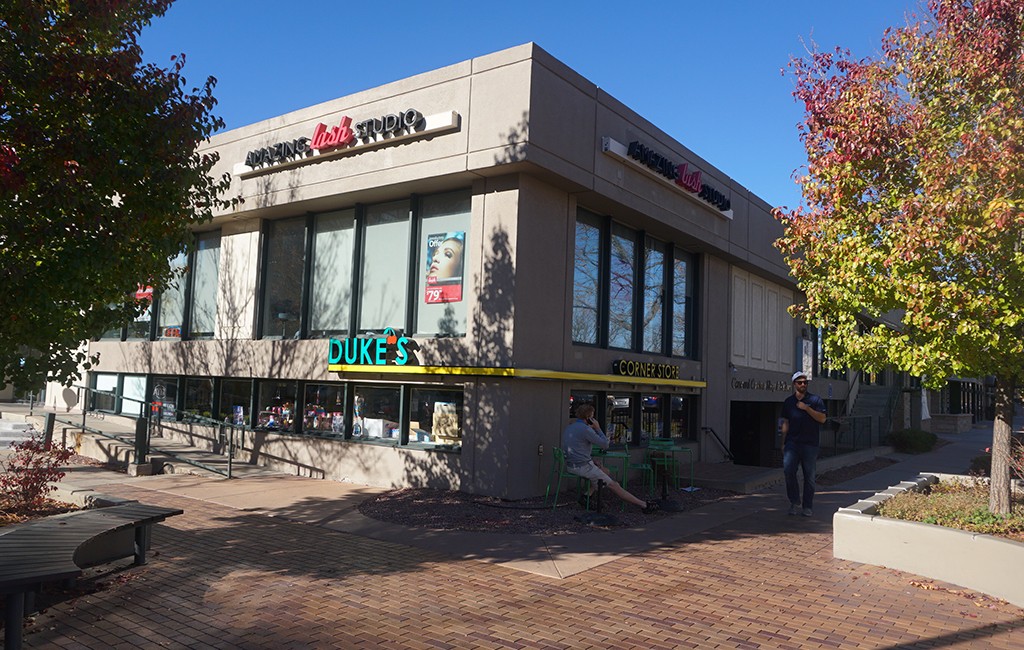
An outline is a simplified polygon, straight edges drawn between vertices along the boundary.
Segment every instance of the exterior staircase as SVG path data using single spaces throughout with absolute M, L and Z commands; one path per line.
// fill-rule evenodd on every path
M 847 417 L 852 420 L 870 420 L 872 446 L 882 444 L 891 429 L 893 393 L 900 390 L 898 386 L 882 385 L 861 385 Z

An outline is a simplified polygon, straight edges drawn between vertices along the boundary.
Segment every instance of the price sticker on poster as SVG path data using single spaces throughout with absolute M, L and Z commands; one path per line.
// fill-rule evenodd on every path
M 465 231 L 453 231 L 451 232 L 431 234 L 426 237 L 426 283 L 424 300 L 426 304 L 432 304 L 458 302 L 462 301 L 464 264 Z

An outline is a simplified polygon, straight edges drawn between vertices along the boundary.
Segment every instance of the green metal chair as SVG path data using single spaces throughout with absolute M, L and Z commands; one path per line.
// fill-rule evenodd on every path
M 558 498 L 560 493 L 561 483 L 563 478 L 576 479 L 577 491 L 581 493 L 580 490 L 581 482 L 587 480 L 566 470 L 565 451 L 557 446 L 552 448 L 554 458 L 545 495 L 544 504 L 547 505 L 548 499 L 551 492 L 552 482 L 555 486 L 555 491 L 552 506 L 554 510 L 558 505 Z
M 672 445 L 672 441 L 667 439 L 659 439 L 653 438 L 649 440 L 646 456 L 647 461 L 657 472 L 670 472 L 671 482 L 674 489 L 678 489 L 679 485 L 678 468 L 678 464 L 671 450 L 669 449 Z
M 653 494 L 655 490 L 654 481 L 654 467 L 645 459 L 641 462 L 633 463 L 629 462 L 627 472 L 635 470 L 640 473 L 643 480 L 647 488 L 647 494 Z M 629 447 L 626 443 L 625 448 L 626 453 L 629 454 Z M 627 484 L 624 481 L 623 486 L 628 490 Z
M 647 460 L 652 466 L 671 473 L 673 487 L 678 490 L 680 486 L 679 477 L 679 463 L 674 456 L 675 452 L 688 453 L 690 468 L 690 488 L 693 488 L 693 456 L 692 449 L 684 447 L 677 447 L 672 440 L 664 438 L 654 438 L 649 441 L 647 452 Z

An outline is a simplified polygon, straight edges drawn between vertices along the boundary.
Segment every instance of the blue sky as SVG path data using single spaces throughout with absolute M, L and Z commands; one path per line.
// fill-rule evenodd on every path
M 796 130 L 803 111 L 792 99 L 793 79 L 780 73 L 791 57 L 801 55 L 812 40 L 825 50 L 841 45 L 860 57 L 877 54 L 885 27 L 905 25 L 908 12 L 923 13 L 917 0 L 702 0 L 612 2 L 565 0 L 476 1 L 472 2 L 391 0 L 384 2 L 333 2 L 326 0 L 178 0 L 165 15 L 143 30 L 140 41 L 147 61 L 169 66 L 171 54 L 186 53 L 185 76 L 195 86 L 209 75 L 217 78 L 218 113 L 230 129 L 533 40 L 534 42 L 773 205 L 797 206 L 801 198 L 791 174 L 807 160 Z

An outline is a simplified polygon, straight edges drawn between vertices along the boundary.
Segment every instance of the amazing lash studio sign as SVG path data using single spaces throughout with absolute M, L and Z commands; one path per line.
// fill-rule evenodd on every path
M 724 217 L 732 219 L 731 202 L 727 195 L 708 183 L 702 181 L 702 172 L 697 169 L 691 169 L 688 163 L 681 164 L 638 141 L 630 142 L 627 146 L 609 137 L 602 137 L 602 151 L 610 155 L 628 162 L 671 183 L 673 187 L 714 208 Z
M 309 136 L 281 140 L 247 152 L 244 163 L 236 164 L 234 172 L 243 178 L 329 159 L 356 152 L 423 138 L 458 129 L 460 124 L 459 115 L 453 111 L 427 116 L 412 107 L 399 112 L 386 114 L 356 121 L 346 115 L 333 124 L 317 123 Z

